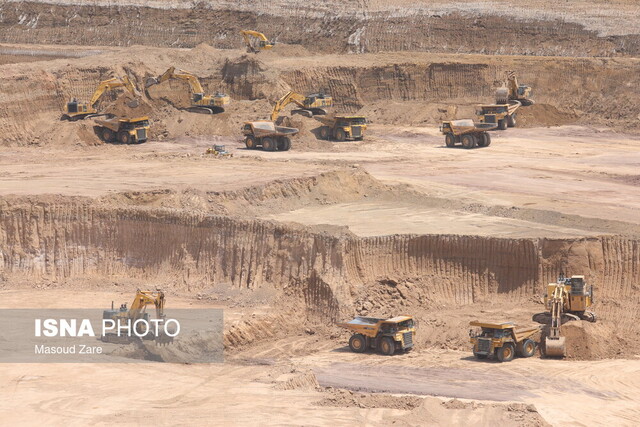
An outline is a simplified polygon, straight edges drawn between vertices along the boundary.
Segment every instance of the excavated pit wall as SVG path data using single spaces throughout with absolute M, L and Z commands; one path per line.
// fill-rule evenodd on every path
M 10 284 L 12 274 L 28 275 L 35 283 L 43 277 L 67 280 L 89 276 L 111 280 L 115 277 L 129 277 L 161 283 L 170 275 L 183 277 L 182 283 L 173 286 L 188 286 L 183 291 L 198 292 L 198 286 L 223 284 L 249 292 L 262 286 L 302 300 L 309 315 L 318 320 L 333 321 L 352 312 L 354 290 L 385 277 L 420 277 L 423 284 L 438 301 L 465 306 L 499 294 L 513 301 L 529 301 L 561 272 L 585 274 L 595 285 L 604 316 L 615 316 L 620 328 L 635 329 L 640 275 L 640 240 L 620 237 L 607 237 L 572 239 L 503 239 L 473 236 L 429 235 L 399 235 L 364 238 L 314 233 L 305 228 L 255 220 L 242 220 L 219 216 L 197 216 L 171 211 L 101 208 L 78 200 L 65 203 L 4 203 L 0 210 L 0 276 Z M 188 285 L 189 276 L 204 278 L 200 285 Z
M 236 100 L 277 99 L 289 87 L 301 91 L 317 91 L 320 87 L 328 89 L 336 101 L 338 111 L 353 112 L 362 107 L 371 108 L 366 113 L 375 123 L 386 123 L 386 113 L 375 113 L 376 106 L 386 106 L 388 102 L 420 102 L 449 105 L 490 102 L 507 69 L 515 69 L 522 81 L 534 87 L 534 96 L 539 106 L 557 109 L 558 122 L 535 116 L 530 119 L 529 126 L 546 126 L 576 122 L 613 127 L 626 131 L 637 129 L 640 104 L 633 101 L 640 93 L 640 76 L 638 64 L 632 61 L 580 59 L 500 58 L 480 57 L 447 60 L 424 58 L 424 63 L 405 63 L 372 65 L 304 67 L 280 71 L 248 57 L 240 57 L 233 61 L 219 62 L 218 71 L 202 80 L 209 89 L 224 90 Z M 61 63 L 49 68 L 28 64 L 11 65 L 0 82 L 0 144 L 11 145 L 74 143 L 82 140 L 82 131 L 90 135 L 92 122 L 73 125 L 58 122 L 65 101 L 73 97 L 88 99 L 95 88 L 96 82 L 127 71 L 142 88 L 145 74 L 153 74 L 150 68 L 142 63 L 123 62 L 123 67 L 96 66 L 94 57 L 79 59 L 72 69 Z M 397 123 L 410 124 L 436 123 L 437 119 L 413 106 L 396 118 Z M 174 114 L 164 112 L 162 102 L 150 101 L 158 110 L 152 114 L 155 128 L 162 128 L 177 119 Z M 201 120 L 199 132 L 215 134 L 226 128 L 217 122 L 208 127 Z M 226 119 L 231 123 L 244 117 L 239 112 Z M 546 88 L 556 87 L 557 81 L 563 81 L 562 91 L 551 91 Z M 108 103 L 115 96 L 113 92 L 104 97 L 103 104 Z M 235 136 L 237 126 L 229 126 Z M 620 86 L 620 80 L 628 83 Z
M 130 46 L 141 45 L 172 47 L 192 47 L 203 42 L 219 48 L 237 48 L 242 46 L 239 30 L 253 29 L 263 32 L 279 42 L 302 45 L 315 52 L 354 53 L 392 51 L 419 51 L 465 53 L 569 56 L 600 56 L 637 55 L 640 51 L 640 37 L 636 35 L 620 35 L 600 36 L 597 31 L 586 29 L 581 25 L 534 11 L 518 17 L 494 14 L 493 10 L 460 12 L 443 7 L 428 11 L 408 7 L 403 11 L 370 11 L 361 5 L 334 5 L 326 8 L 295 5 L 282 6 L 264 2 L 253 7 L 247 2 L 232 3 L 226 8 L 201 2 L 189 8 L 159 8 L 113 5 L 107 3 L 53 4 L 46 2 L 8 2 L 0 6 L 0 39 L 8 43 L 21 43 Z

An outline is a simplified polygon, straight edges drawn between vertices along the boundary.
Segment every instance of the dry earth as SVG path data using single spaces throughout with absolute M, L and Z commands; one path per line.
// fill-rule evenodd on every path
M 304 6 L 292 1 L 199 2 L 123 0 L 74 2 L 53 0 L 38 2 L 4 2 L 0 8 L 0 308 L 105 308 L 113 301 L 129 301 L 136 288 L 162 287 L 171 307 L 212 307 L 225 309 L 225 363 L 204 365 L 166 363 L 82 364 L 0 364 L 0 417 L 6 424 L 85 424 L 374 425 L 635 425 L 640 417 L 640 345 L 634 337 L 640 332 L 640 137 L 638 5 L 631 1 L 590 2 L 537 0 L 515 8 L 512 1 L 405 2 L 324 2 Z M 468 346 L 468 322 L 480 318 L 531 323 L 531 315 L 542 310 L 541 291 L 561 273 L 585 275 L 594 288 L 598 323 L 573 322 L 563 329 L 569 346 L 566 361 L 537 357 L 500 364 L 472 359 Z M 172 81 L 141 91 L 139 108 L 127 107 L 128 97 L 118 90 L 105 95 L 97 107 L 107 113 L 151 116 L 153 137 L 145 144 L 126 146 L 103 143 L 95 134 L 92 120 L 60 122 L 62 107 L 70 97 L 89 98 L 99 80 L 127 74 L 139 88 L 173 64 L 197 73 L 208 92 L 226 91 L 233 103 L 220 115 L 186 113 L 186 85 Z M 274 153 L 245 150 L 238 131 L 243 121 L 268 117 L 274 101 L 291 88 L 304 93 L 326 88 L 336 100 L 336 112 L 367 114 L 371 124 L 365 142 L 318 141 L 316 120 L 284 114 L 283 123 L 301 129 L 290 152 Z M 507 69 L 534 87 L 536 104 L 520 110 L 518 127 L 492 134 L 492 146 L 477 150 L 447 149 L 437 127 L 440 120 L 472 117 L 476 104 L 489 101 Z M 349 335 L 334 324 L 355 315 L 387 315 L 413 313 L 420 324 L 415 351 L 392 357 L 350 353 L 346 345 Z M 252 55 L 241 50 L 237 30 L 251 27 L 278 38 L 274 51 Z M 203 153 L 214 144 L 225 144 L 234 157 L 220 160 Z

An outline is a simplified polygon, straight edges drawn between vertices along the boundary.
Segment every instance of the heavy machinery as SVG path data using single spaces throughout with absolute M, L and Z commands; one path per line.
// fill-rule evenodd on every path
M 118 78 L 113 78 L 100 82 L 89 103 L 81 102 L 74 98 L 65 105 L 65 110 L 62 116 L 62 120 L 76 121 L 84 119 L 90 116 L 94 116 L 98 114 L 98 111 L 94 107 L 106 91 L 117 88 L 123 87 L 127 89 L 132 95 L 136 96 L 136 90 L 134 86 L 126 74 L 122 79 Z
M 274 122 L 270 121 L 256 121 L 252 122 L 245 122 L 241 129 L 245 139 L 245 145 L 247 149 L 255 149 L 259 147 L 266 151 L 288 151 L 291 147 L 291 137 L 295 135 L 300 131 L 296 128 L 292 128 L 280 126 L 276 126 Z
M 545 355 L 561 357 L 565 356 L 565 337 L 561 337 L 561 328 L 562 324 L 572 320 L 585 320 L 591 322 L 597 322 L 596 314 L 587 310 L 593 304 L 593 286 L 588 288 L 583 275 L 575 275 L 570 278 L 560 277 L 556 283 L 549 284 L 544 299 L 547 312 L 535 314 L 533 320 L 543 324 L 549 324 L 549 332 L 545 340 Z
M 390 318 L 356 317 L 350 322 L 336 324 L 353 332 L 349 342 L 349 346 L 352 351 L 358 353 L 362 353 L 370 348 L 378 350 L 381 354 L 388 355 L 392 355 L 398 350 L 409 351 L 414 345 L 416 326 L 412 316 L 403 315 Z
M 325 116 L 317 117 L 315 118 L 324 125 L 319 129 L 319 137 L 325 140 L 334 139 L 338 141 L 353 140 L 363 140 L 367 126 L 366 117 L 362 116 L 336 115 L 334 116 Z
M 176 72 L 176 68 L 172 66 L 168 69 L 162 75 L 157 78 L 149 78 L 146 83 L 146 88 L 162 83 L 170 79 L 179 79 L 187 82 L 191 92 L 191 106 L 186 109 L 189 111 L 199 113 L 212 114 L 224 112 L 224 107 L 230 103 L 230 97 L 223 93 L 218 92 L 212 95 L 205 95 L 204 90 L 198 78 L 191 73 L 183 70 Z
M 516 354 L 526 358 L 533 356 L 535 354 L 536 344 L 532 337 L 542 329 L 538 326 L 534 327 L 516 329 L 516 325 L 511 322 L 496 323 L 488 322 L 472 321 L 469 326 L 480 328 L 480 331 L 476 330 L 470 330 L 469 334 L 471 342 L 473 346 L 473 353 L 476 358 L 481 359 L 492 357 L 501 362 L 511 361 Z
M 275 44 L 275 41 L 269 41 L 265 35 L 259 32 L 250 30 L 241 30 L 241 34 L 247 47 L 247 51 L 251 53 L 258 53 L 263 50 L 268 50 L 272 49 Z
M 476 110 L 476 114 L 480 117 L 480 123 L 488 123 L 497 124 L 497 129 L 501 130 L 505 130 L 509 127 L 516 127 L 516 112 L 521 105 L 520 101 L 513 101 L 503 104 L 480 105 Z
M 164 313 L 165 299 L 165 295 L 161 290 L 151 291 L 143 291 L 138 289 L 129 309 L 126 303 L 122 304 L 119 309 L 114 309 L 113 301 L 111 309 L 103 311 L 103 321 L 108 320 L 115 322 L 112 328 L 105 328 L 105 332 L 101 337 L 101 341 L 121 344 L 126 344 L 134 341 L 138 339 L 153 340 L 160 344 L 165 344 L 170 342 L 174 339 L 165 332 L 165 323 L 166 317 Z M 146 311 L 146 307 L 153 305 L 155 308 L 155 319 L 151 320 L 149 313 Z
M 317 115 L 326 115 L 327 113 L 326 109 L 333 106 L 332 96 L 322 93 L 323 92 L 306 96 L 290 91 L 276 103 L 272 111 L 271 120 L 275 122 L 283 109 L 292 102 L 300 108 L 292 110 L 292 114 L 300 114 L 309 117 Z
M 488 131 L 496 128 L 498 124 L 492 123 L 474 123 L 472 119 L 461 119 L 463 120 L 443 121 L 440 127 L 440 131 L 445 137 L 445 143 L 447 147 L 454 147 L 457 143 L 461 143 L 464 148 L 469 149 L 477 147 L 485 147 L 489 146 L 491 142 L 491 138 Z
M 220 158 L 229 158 L 233 157 L 233 154 L 226 150 L 226 146 L 224 145 L 214 145 L 213 147 L 209 147 L 205 152 L 205 154 Z
M 102 140 L 106 142 L 113 142 L 117 141 L 123 144 L 138 143 L 142 143 L 147 141 L 150 129 L 149 118 L 145 116 L 131 119 L 127 118 L 120 118 L 113 116 L 109 116 L 104 119 L 96 119 L 95 131 Z
M 518 83 L 516 75 L 514 71 L 507 71 L 506 76 L 506 85 L 496 90 L 496 104 L 506 104 L 510 101 L 519 101 L 524 106 L 529 106 L 535 103 L 532 99 L 533 94 L 532 87 Z

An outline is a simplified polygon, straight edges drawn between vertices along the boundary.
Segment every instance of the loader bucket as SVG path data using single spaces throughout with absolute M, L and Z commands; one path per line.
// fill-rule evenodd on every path
M 545 355 L 551 357 L 564 357 L 566 354 L 565 341 L 565 337 L 558 337 L 556 338 L 546 337 L 545 342 Z

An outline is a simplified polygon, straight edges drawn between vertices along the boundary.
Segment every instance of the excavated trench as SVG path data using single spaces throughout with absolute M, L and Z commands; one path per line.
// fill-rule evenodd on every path
M 378 198 L 407 196 L 416 202 L 419 197 L 406 189 L 388 187 L 361 171 L 334 171 L 316 176 L 279 181 L 240 190 L 208 193 L 160 191 L 113 194 L 96 199 L 58 196 L 5 197 L 0 204 L 0 288 L 12 289 L 26 282 L 28 286 L 56 282 L 58 287 L 83 288 L 85 284 L 152 283 L 171 293 L 194 296 L 209 294 L 212 290 L 233 296 L 234 301 L 250 301 L 253 295 L 268 295 L 270 310 L 263 316 L 245 318 L 227 330 L 224 341 L 228 347 L 239 347 L 275 334 L 298 334 L 301 322 L 330 335 L 334 322 L 356 314 L 388 315 L 401 312 L 413 312 L 421 323 L 420 345 L 466 348 L 466 326 L 476 312 L 488 310 L 500 317 L 515 315 L 517 321 L 530 321 L 531 314 L 544 309 L 537 302 L 547 283 L 554 282 L 559 273 L 584 274 L 596 289 L 596 311 L 602 322 L 572 330 L 575 336 L 589 335 L 594 358 L 621 356 L 600 343 L 608 335 L 620 348 L 638 350 L 636 342 L 625 337 L 638 333 L 638 285 L 640 278 L 640 241 L 635 234 L 577 238 L 498 238 L 483 236 L 416 234 L 361 237 L 335 226 L 309 226 L 256 219 L 268 212 L 289 211 L 302 207 L 361 200 L 364 194 L 378 194 Z M 614 223 L 592 223 L 590 230 L 613 229 Z M 577 357 L 586 357 L 583 351 L 576 348 Z M 563 219 L 582 223 L 580 217 Z M 192 202 L 184 205 L 183 196 Z M 201 206 L 196 211 L 186 206 Z
M 163 51 L 161 56 L 142 50 L 136 51 L 136 61 L 132 62 L 124 52 L 75 59 L 72 67 L 64 60 L 5 65 L 4 78 L 0 86 L 0 144 L 7 145 L 94 145 L 102 143 L 92 131 L 92 122 L 63 123 L 59 121 L 64 102 L 70 98 L 89 99 L 98 81 L 126 73 L 143 88 L 146 77 L 160 73 L 170 64 L 180 61 L 188 68 L 201 66 L 203 57 L 210 59 L 206 71 L 198 72 L 207 91 L 225 90 L 234 100 L 227 113 L 213 116 L 181 114 L 176 108 L 189 91 L 182 81 L 150 88 L 137 109 L 123 109 L 123 98 L 118 91 L 107 93 L 97 106 L 100 110 L 120 115 L 149 115 L 152 119 L 152 139 L 176 138 L 184 134 L 238 136 L 238 129 L 243 121 L 266 118 L 274 102 L 289 89 L 310 93 L 324 87 L 336 99 L 336 111 L 366 114 L 372 123 L 410 125 L 436 124 L 443 119 L 473 117 L 476 103 L 490 102 L 507 69 L 516 69 L 521 81 L 535 88 L 536 105 L 520 111 L 520 126 L 554 126 L 573 123 L 603 126 L 628 132 L 636 130 L 640 106 L 632 101 L 640 86 L 637 61 L 625 60 L 514 58 L 480 56 L 474 57 L 417 55 L 410 60 L 392 55 L 374 56 L 364 55 L 352 66 L 342 65 L 334 58 L 317 65 L 312 58 L 293 65 L 265 57 L 261 60 L 234 52 L 223 56 L 220 51 L 201 46 L 189 52 Z M 315 140 L 311 133 L 304 131 L 297 138 Z M 558 80 L 563 82 L 562 91 L 551 91 Z

